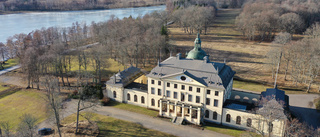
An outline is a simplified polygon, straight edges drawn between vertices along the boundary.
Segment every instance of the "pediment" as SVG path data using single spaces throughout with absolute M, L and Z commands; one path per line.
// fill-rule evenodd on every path
M 186 72 L 182 72 L 174 74 L 173 74 L 166 76 L 162 78 L 163 80 L 176 82 L 189 84 L 194 85 L 205 86 L 207 85 L 205 85 L 193 78 L 192 78 L 191 74 L 185 73 Z

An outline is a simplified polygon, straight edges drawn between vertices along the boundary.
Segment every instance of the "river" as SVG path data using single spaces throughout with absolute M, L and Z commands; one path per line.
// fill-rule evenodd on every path
M 143 7 L 135 8 L 125 8 L 102 10 L 93 10 L 71 11 L 47 12 L 38 12 L 24 13 L 14 14 L 0 15 L 0 42 L 6 43 L 7 38 L 16 34 L 23 33 L 27 34 L 34 30 L 38 29 L 50 27 L 54 26 L 61 27 L 70 27 L 74 22 L 85 23 L 88 25 L 90 25 L 92 21 L 97 22 L 107 21 L 111 15 L 115 15 L 115 17 L 122 19 L 122 18 L 131 16 L 134 17 L 142 16 L 148 13 L 161 10 L 165 10 L 165 4 L 160 6 Z

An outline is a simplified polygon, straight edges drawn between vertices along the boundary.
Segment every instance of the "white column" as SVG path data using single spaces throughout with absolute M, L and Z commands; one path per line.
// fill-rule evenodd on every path
M 185 112 L 184 108 L 184 104 L 182 104 L 182 113 L 181 111 L 182 115 L 183 120 L 184 118 L 185 113 L 184 110 Z
M 189 109 L 190 110 L 189 117 L 192 122 L 192 106 L 190 106 Z
M 200 117 L 201 112 L 201 108 L 198 108 L 197 115 L 197 124 L 199 125 L 200 124 L 200 120 L 201 116 Z
M 160 100 L 160 104 L 159 115 L 162 116 L 162 100 Z M 155 103 L 156 103 L 156 102 L 155 101 Z
M 170 105 L 168 100 L 167 102 L 167 110 L 168 116 L 170 113 Z
M 174 111 L 174 116 L 177 116 L 177 102 L 175 100 Z

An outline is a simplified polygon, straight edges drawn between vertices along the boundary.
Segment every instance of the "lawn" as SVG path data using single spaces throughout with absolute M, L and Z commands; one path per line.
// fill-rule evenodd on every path
M 4 69 L 17 65 L 18 65 L 19 62 L 17 58 L 12 58 L 14 59 L 10 59 L 6 61 L 4 65 L 3 64 Z
M 38 119 L 37 123 L 41 122 L 47 118 L 46 111 L 46 104 L 43 98 L 43 94 L 34 90 L 21 90 L 6 96 L 2 98 L 0 98 L 0 121 L 9 121 L 13 128 L 14 129 L 16 129 L 20 121 L 19 118 L 24 114 L 31 114 Z
M 11 88 L 10 86 L 4 83 L 0 83 L 0 95 L 1 93 L 1 92 L 7 90 Z
M 232 128 L 230 127 L 220 125 L 209 123 L 207 123 L 206 126 L 204 126 L 205 129 L 220 133 L 229 135 L 237 137 L 241 137 L 239 136 L 246 134 L 246 131 Z
M 242 81 L 234 80 L 233 84 L 233 88 L 237 88 L 242 89 L 253 91 L 260 92 L 264 91 L 268 88 L 274 88 L 271 86 L 269 86 L 261 84 L 254 83 Z
M 147 137 L 151 136 L 162 137 L 173 137 L 173 135 L 172 135 L 154 130 L 150 129 L 148 129 L 137 123 L 134 123 L 121 120 L 110 117 L 97 114 L 92 114 L 94 115 L 92 119 L 97 122 L 99 129 L 100 132 L 99 136 L 103 137 L 108 136 L 134 136 L 139 137 L 137 136 Z M 74 115 L 69 116 L 64 119 L 63 118 L 62 124 L 67 124 L 73 122 L 75 122 L 76 118 L 76 114 L 72 114 Z M 84 118 L 80 117 L 80 120 L 84 120 Z
M 103 58 L 102 64 L 104 64 L 101 66 L 104 66 L 102 70 L 102 76 L 107 76 L 116 73 L 120 70 L 124 70 L 124 66 L 119 63 L 116 61 L 110 58 Z M 72 56 L 71 59 L 71 71 L 76 72 L 79 70 L 79 64 L 77 56 Z M 94 70 L 93 63 L 90 61 L 89 56 L 87 66 L 87 71 L 94 72 Z M 84 66 L 82 65 L 81 69 L 84 70 Z
M 147 115 L 154 117 L 156 117 L 159 113 L 158 111 L 152 110 L 142 107 L 134 105 L 124 103 L 120 103 L 115 101 L 109 101 L 111 102 L 107 105 L 117 108 L 129 111 L 142 114 Z

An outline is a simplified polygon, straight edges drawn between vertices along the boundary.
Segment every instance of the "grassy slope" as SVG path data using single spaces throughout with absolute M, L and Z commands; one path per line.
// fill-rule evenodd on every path
M 99 136 L 103 137 L 106 136 L 139 136 L 147 137 L 151 136 L 164 137 L 173 137 L 173 135 L 168 134 L 154 130 L 150 129 L 148 129 L 139 124 L 135 123 L 128 122 L 110 117 L 97 114 L 94 114 L 93 120 L 96 121 L 97 121 L 100 132 Z M 74 113 L 73 115 L 66 117 L 62 122 L 63 124 L 67 124 L 73 122 L 75 122 L 76 116 Z M 81 116 L 80 119 L 80 120 L 84 120 Z
M 37 118 L 39 123 L 46 119 L 46 109 L 45 102 L 42 96 L 44 94 L 31 90 L 22 90 L 24 91 L 19 91 L 13 94 L 4 97 L 0 99 L 0 121 L 10 121 L 11 124 L 14 129 L 16 128 L 20 121 L 19 119 L 22 115 L 27 113 L 31 114 Z
M 236 73 L 236 77 L 241 78 L 237 81 L 235 80 L 234 88 L 242 88 L 248 90 L 259 91 L 257 92 L 265 91 L 265 88 L 273 87 L 272 86 L 274 80 L 271 76 L 271 73 L 268 68 L 270 67 L 266 64 L 267 60 L 266 56 L 269 50 L 273 48 L 279 48 L 277 47 L 273 47 L 270 42 L 256 42 L 248 41 L 243 38 L 241 33 L 235 29 L 235 20 L 236 16 L 240 13 L 240 9 L 223 9 L 218 11 L 218 14 L 208 32 L 207 35 L 201 35 L 202 42 L 202 46 L 206 52 L 210 55 L 210 60 L 217 62 L 223 62 L 225 58 L 228 66 L 229 64 Z M 174 24 L 169 27 L 170 33 L 170 37 L 171 43 L 178 46 L 178 52 L 184 53 L 192 49 L 194 45 L 193 41 L 197 35 L 193 34 L 187 34 L 183 32 L 183 30 Z M 280 74 L 278 76 L 278 84 L 280 88 L 283 87 L 287 93 L 302 93 L 304 87 L 300 85 L 299 88 L 293 86 L 291 81 L 284 81 L 283 65 L 280 70 Z M 262 84 L 258 84 L 254 82 L 264 83 Z M 285 63 L 281 63 L 284 65 Z
M 18 65 L 19 62 L 18 59 L 14 58 L 15 59 L 10 59 L 6 61 L 6 62 L 3 66 L 5 69 L 13 66 Z

